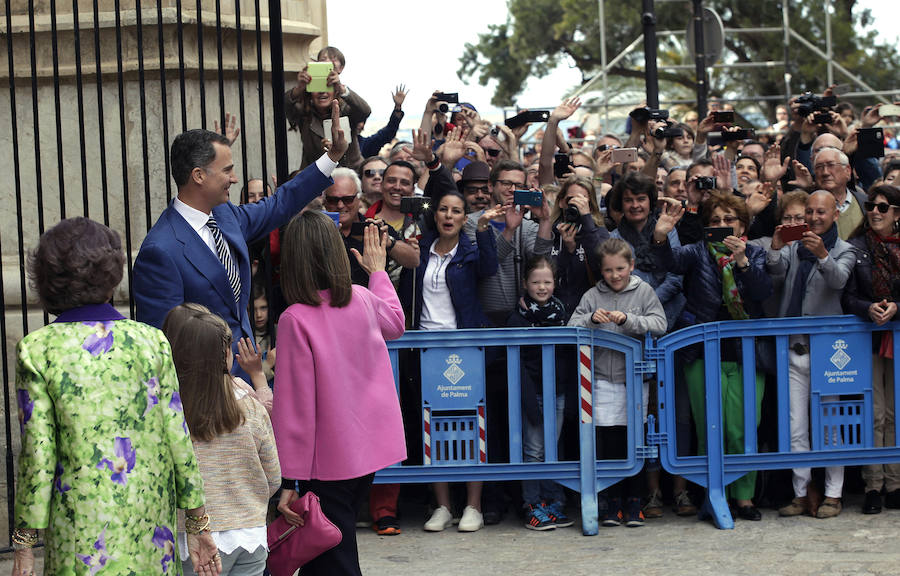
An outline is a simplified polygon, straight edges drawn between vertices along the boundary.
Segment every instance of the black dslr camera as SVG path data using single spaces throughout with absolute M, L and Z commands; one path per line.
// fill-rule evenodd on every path
M 639 123 L 646 123 L 652 120 L 655 121 L 667 120 L 669 117 L 669 111 L 666 109 L 657 109 L 646 107 L 641 108 L 637 108 L 631 111 L 629 115 L 633 120 Z
M 806 92 L 797 98 L 795 103 L 799 104 L 797 112 L 801 117 L 805 117 L 815 112 L 827 110 L 837 104 L 836 96 L 816 96 L 810 92 Z
M 683 129 L 679 126 L 672 122 L 667 121 L 665 127 L 658 127 L 653 132 L 653 137 L 659 139 L 679 137 L 683 135 Z

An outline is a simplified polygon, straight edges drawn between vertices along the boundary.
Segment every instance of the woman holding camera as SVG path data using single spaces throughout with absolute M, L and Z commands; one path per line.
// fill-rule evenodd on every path
M 551 221 L 554 222 L 551 255 L 557 270 L 556 274 L 557 286 L 555 294 L 563 303 L 568 317 L 575 309 L 586 291 L 595 285 L 600 276 L 596 250 L 600 243 L 610 237 L 603 223 L 603 218 L 598 207 L 594 186 L 590 179 L 571 176 L 563 181 L 551 214 Z
M 762 302 L 772 294 L 772 282 L 765 269 L 766 253 L 762 248 L 747 244 L 745 232 L 749 222 L 749 215 L 744 201 L 733 195 L 713 192 L 703 204 L 701 212 L 707 239 L 679 248 L 673 247 L 669 241 L 669 235 L 686 211 L 679 203 L 666 204 L 659 216 L 653 234 L 653 248 L 658 262 L 672 272 L 683 275 L 686 301 L 680 322 L 685 325 L 762 317 Z M 726 340 L 722 343 L 721 388 L 726 454 L 744 453 L 744 403 L 743 366 L 739 341 Z M 685 350 L 685 375 L 701 453 L 706 453 L 705 370 L 701 347 L 693 347 Z M 755 488 L 756 472 L 750 472 L 727 487 L 741 519 L 760 520 L 762 516 L 751 501 Z M 758 427 L 764 388 L 764 375 L 758 371 L 755 378 L 756 422 Z

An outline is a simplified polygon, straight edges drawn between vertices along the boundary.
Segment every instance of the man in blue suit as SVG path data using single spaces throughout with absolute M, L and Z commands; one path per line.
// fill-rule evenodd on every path
M 237 206 L 230 202 L 229 189 L 236 181 L 229 140 L 220 134 L 204 130 L 192 130 L 176 136 L 171 148 L 171 171 L 179 192 L 145 238 L 134 264 L 133 278 L 137 320 L 160 328 L 169 310 L 185 301 L 204 305 L 224 319 L 232 329 L 234 351 L 241 337 L 254 338 L 248 311 L 251 283 L 249 244 L 267 236 L 271 230 L 283 225 L 333 182 L 329 176 L 347 149 L 346 139 L 341 129 L 336 102 L 333 111 L 332 144 L 328 152 L 296 176 L 279 187 L 275 194 L 258 202 Z M 235 373 L 244 375 L 235 362 Z

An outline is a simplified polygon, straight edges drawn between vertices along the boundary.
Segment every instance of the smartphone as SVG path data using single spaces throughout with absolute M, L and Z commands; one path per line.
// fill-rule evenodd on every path
M 900 117 L 900 105 L 892 104 L 885 104 L 878 108 L 879 115 L 883 117 Z
M 353 222 L 351 225 L 350 236 L 356 236 L 363 237 L 365 229 L 369 224 L 366 222 Z
M 351 130 L 349 117 L 345 116 L 341 116 L 339 122 L 340 128 L 344 133 L 344 137 L 349 142 L 351 138 Z M 323 137 L 329 140 L 332 140 L 332 120 L 328 118 L 323 120 Z
M 613 149 L 611 155 L 611 161 L 615 163 L 621 163 L 623 164 L 632 162 L 636 162 L 638 157 L 636 148 L 619 148 L 617 149 Z
M 402 197 L 400 200 L 400 211 L 405 214 L 411 214 L 416 217 L 420 215 L 424 210 L 428 209 L 430 201 L 430 197 L 420 196 L 411 196 L 409 197 Z
M 782 227 L 780 232 L 782 241 L 786 243 L 792 241 L 801 240 L 803 233 L 809 231 L 808 225 L 804 223 L 799 225 L 787 226 Z
M 325 211 L 325 214 L 331 218 L 334 222 L 337 227 L 340 227 L 340 219 L 339 221 L 340 213 L 338 212 L 331 212 Z
M 705 227 L 704 232 L 705 240 L 708 242 L 722 242 L 727 237 L 733 235 L 733 227 Z
M 543 193 L 538 190 L 514 190 L 514 204 L 525 206 L 541 206 L 543 203 Z
M 730 124 L 734 122 L 734 111 L 713 111 L 713 118 L 715 123 Z
M 751 129 L 740 129 L 735 131 L 721 131 L 721 138 L 723 142 L 736 141 L 750 139 L 755 139 L 755 131 Z
M 717 186 L 716 178 L 708 176 L 698 176 L 693 182 L 696 190 L 715 190 Z
M 859 128 L 857 135 L 858 149 L 857 154 L 862 158 L 884 157 L 884 138 L 883 129 L 879 127 L 873 127 L 871 128 Z
M 569 158 L 567 154 L 557 153 L 554 156 L 554 176 L 558 179 L 566 177 L 569 172 Z
M 508 127 L 512 129 L 523 126 L 529 123 L 542 122 L 546 122 L 549 120 L 550 110 L 528 110 L 506 119 L 504 123 Z
M 307 71 L 311 78 L 311 82 L 307 85 L 306 92 L 333 92 L 333 88 L 327 85 L 327 78 L 335 65 L 331 62 L 309 62 L 307 65 Z
M 459 98 L 458 93 L 439 93 L 435 95 L 437 101 L 449 103 L 458 104 L 459 102 Z

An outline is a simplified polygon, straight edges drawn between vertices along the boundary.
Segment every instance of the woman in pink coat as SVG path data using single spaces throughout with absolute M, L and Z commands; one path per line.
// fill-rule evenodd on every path
M 324 514 L 342 531 L 342 543 L 304 566 L 303 575 L 360 575 L 355 530 L 356 512 L 369 489 L 376 471 L 407 458 L 400 408 L 385 340 L 400 338 L 404 331 L 404 314 L 385 268 L 385 237 L 380 237 L 374 225 L 365 230 L 363 254 L 353 253 L 370 276 L 368 289 L 351 284 L 349 260 L 334 221 L 321 212 L 309 211 L 295 217 L 284 232 L 283 241 L 281 283 L 289 306 L 280 317 L 272 419 L 283 478 L 283 489 L 278 508 L 290 524 L 300 524 L 300 517 L 288 508 L 301 492 L 312 491 L 319 496 Z

